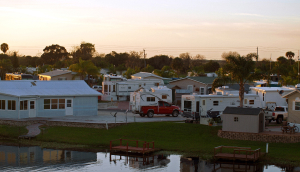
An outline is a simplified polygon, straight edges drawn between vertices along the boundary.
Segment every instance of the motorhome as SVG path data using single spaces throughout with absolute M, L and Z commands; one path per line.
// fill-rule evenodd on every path
M 161 86 L 157 87 L 153 87 L 149 89 L 147 89 L 141 88 L 135 91 L 130 93 L 130 104 L 132 108 L 132 111 L 139 111 L 142 105 L 143 106 L 156 106 L 158 105 L 158 101 L 164 101 L 170 103 L 172 103 L 172 90 L 168 88 L 165 86 Z
M 149 90 L 152 87 L 163 86 L 164 84 L 163 80 L 161 79 L 127 79 L 120 75 L 112 74 L 106 74 L 108 75 L 104 75 L 104 78 L 102 84 L 102 94 L 103 92 L 102 100 L 111 101 L 130 101 L 130 93 L 142 87 Z
M 182 109 L 184 113 L 193 114 L 198 114 L 201 116 L 207 116 L 208 112 L 214 112 L 218 114 L 222 114 L 222 113 L 227 106 L 234 107 L 236 107 L 240 106 L 239 94 L 230 94 L 214 93 L 216 94 L 204 95 L 199 95 L 195 94 L 191 95 L 183 95 L 182 98 L 181 109 Z M 246 107 L 259 108 L 261 107 L 261 103 L 258 95 L 254 94 L 244 94 L 244 106 Z
M 295 88 L 285 87 L 250 87 L 250 91 L 249 93 L 258 95 L 260 99 L 261 103 L 261 107 L 265 109 L 267 108 L 269 109 L 273 107 L 280 106 L 288 106 L 286 97 L 285 99 L 281 97 L 295 90 Z

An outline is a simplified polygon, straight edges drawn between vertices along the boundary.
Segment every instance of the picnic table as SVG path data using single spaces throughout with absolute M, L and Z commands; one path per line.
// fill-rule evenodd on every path
M 284 135 L 284 133 L 288 133 L 289 132 L 291 134 L 296 134 L 294 133 L 299 132 L 299 128 L 298 127 L 294 125 L 292 126 L 288 125 L 286 121 L 284 121 L 282 126 L 281 129 L 283 133 Z

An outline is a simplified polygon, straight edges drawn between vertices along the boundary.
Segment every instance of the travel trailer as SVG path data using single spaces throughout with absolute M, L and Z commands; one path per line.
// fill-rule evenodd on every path
M 164 83 L 162 79 L 127 79 L 119 75 L 113 74 L 106 74 L 108 75 L 104 75 L 104 77 L 102 85 L 102 94 L 103 92 L 102 100 L 111 101 L 130 101 L 130 93 L 142 87 L 145 89 L 149 89 L 152 87 L 164 85 Z
M 161 101 L 163 101 L 171 104 L 172 102 L 172 90 L 168 88 L 165 86 L 160 86 L 158 87 L 153 87 L 149 90 L 150 89 L 141 88 L 135 91 L 130 93 L 130 104 L 132 108 L 132 112 L 140 112 L 142 106 L 158 106 L 158 102 Z
M 237 107 L 240 106 L 239 94 L 218 94 L 214 93 L 216 94 L 204 95 L 199 95 L 195 94 L 191 95 L 184 95 L 182 96 L 181 107 L 184 113 L 198 114 L 201 116 L 207 116 L 208 111 L 209 112 L 213 112 L 215 114 L 222 114 L 222 113 L 227 106 L 233 107 Z M 258 95 L 254 94 L 244 94 L 244 106 L 248 107 L 257 108 L 261 108 L 261 103 Z
M 287 99 L 282 97 L 283 96 L 295 90 L 295 88 L 285 87 L 250 87 L 250 91 L 249 93 L 253 94 L 258 95 L 261 102 L 261 107 L 265 109 L 273 109 L 277 106 L 288 106 L 287 101 Z

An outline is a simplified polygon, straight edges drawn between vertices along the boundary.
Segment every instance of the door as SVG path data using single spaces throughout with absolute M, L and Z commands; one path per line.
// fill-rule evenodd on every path
M 73 100 L 71 99 L 66 99 L 66 115 L 73 115 Z
M 36 101 L 34 100 L 30 100 L 29 103 L 29 117 L 36 117 Z

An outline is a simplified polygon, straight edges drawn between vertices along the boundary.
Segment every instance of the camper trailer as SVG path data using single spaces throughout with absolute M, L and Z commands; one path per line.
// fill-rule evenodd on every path
M 154 114 L 164 114 L 168 115 L 172 114 L 174 116 L 178 116 L 180 109 L 179 107 L 171 105 L 172 99 L 172 90 L 164 86 L 161 86 L 157 87 L 153 87 L 149 90 L 147 89 L 141 88 L 134 92 L 130 93 L 130 104 L 132 107 L 132 112 L 138 114 L 143 117 L 148 114 L 148 117 L 153 117 Z
M 285 87 L 250 87 L 250 93 L 258 95 L 261 102 L 261 107 L 265 109 L 273 109 L 277 106 L 288 106 L 286 97 L 285 99 L 281 97 L 295 90 L 295 88 Z
M 182 102 L 181 107 L 184 113 L 187 114 L 198 114 L 201 116 L 207 116 L 208 113 L 221 114 L 227 106 L 234 107 L 236 107 L 240 106 L 239 94 L 218 94 L 202 95 L 198 95 L 194 94 L 192 95 L 183 95 L 182 98 Z M 258 95 L 254 94 L 244 94 L 244 106 L 247 107 L 259 108 L 261 107 L 261 103 Z

